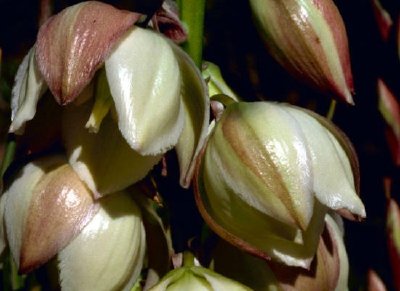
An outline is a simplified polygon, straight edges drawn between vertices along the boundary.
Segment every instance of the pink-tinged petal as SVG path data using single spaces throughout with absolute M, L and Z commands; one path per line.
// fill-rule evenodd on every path
M 400 105 L 396 97 L 393 93 L 388 87 L 382 79 L 378 79 L 378 91 L 379 103 L 378 107 L 383 117 L 389 126 L 389 130 L 387 132 L 387 136 L 393 159 L 396 165 L 400 165 Z
M 387 228 L 388 243 L 388 247 L 391 265 L 393 274 L 394 282 L 396 289 L 400 291 L 400 210 L 399 206 L 395 200 L 390 199 L 388 205 L 386 226 Z
M 373 270 L 369 270 L 368 272 L 367 279 L 367 290 L 370 291 L 385 291 L 387 290 L 385 285 L 382 281 L 378 274 Z
M 6 197 L 5 206 L 5 223 L 11 251 L 21 273 L 26 273 L 42 265 L 54 256 L 70 242 L 74 239 L 97 212 L 98 206 L 93 200 L 91 193 L 64 159 L 60 157 L 52 157 L 28 163 L 22 170 L 20 175 L 5 193 Z
M 378 0 L 372 0 L 372 4 L 373 10 L 378 27 L 380 33 L 383 40 L 387 42 L 393 22 L 391 17 L 389 13 L 383 8 L 381 2 Z
M 337 236 L 337 230 L 332 224 L 332 220 L 327 221 L 326 227 L 320 238 L 317 252 L 311 265 L 309 270 L 297 268 L 289 267 L 273 262 L 268 263 L 278 280 L 281 289 L 285 291 L 306 290 L 312 291 L 327 290 L 345 290 L 341 288 L 348 286 L 338 286 L 341 271 L 340 264 L 339 247 L 344 247 L 343 245 L 342 238 Z
M 74 100 L 82 91 L 90 81 L 96 71 L 103 62 L 115 44 L 120 38 L 139 18 L 140 14 L 119 10 L 107 4 L 93 1 L 79 3 L 64 10 L 55 16 L 51 17 L 40 29 L 38 34 L 36 56 L 40 70 L 58 103 L 64 105 Z
M 176 3 L 171 0 L 167 0 L 163 2 L 163 3 L 161 8 L 156 12 L 151 21 L 151 22 L 155 29 L 163 34 L 176 43 L 180 44 L 187 40 L 187 32 L 179 18 L 179 12 Z
M 342 18 L 335 4 L 330 0 L 306 0 L 302 1 L 290 0 L 275 1 L 271 0 L 251 0 L 253 11 L 263 33 L 267 47 L 274 58 L 294 76 L 316 88 L 327 95 L 353 105 L 352 93 L 354 92 L 346 31 Z

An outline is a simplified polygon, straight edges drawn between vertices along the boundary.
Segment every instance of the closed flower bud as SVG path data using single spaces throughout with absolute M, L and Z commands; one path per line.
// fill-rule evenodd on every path
M 343 20 L 335 4 L 330 0 L 306 0 L 302 1 L 290 0 L 275 1 L 271 0 L 250 0 L 252 9 L 266 42 L 267 47 L 274 58 L 295 77 L 311 85 L 326 94 L 348 103 L 353 104 L 352 94 L 353 90 L 353 82 L 350 64 L 347 38 Z
M 171 271 L 164 277 L 160 281 L 160 282 L 149 290 L 152 291 L 192 290 L 211 291 L 224 290 L 241 291 L 252 290 L 240 283 L 220 275 L 206 268 L 192 265 L 190 266 L 184 266 Z
M 388 202 L 386 223 L 388 244 L 388 249 L 390 258 L 391 266 L 393 277 L 395 279 L 394 283 L 396 288 L 399 289 L 400 287 L 400 209 L 398 204 L 395 200 L 391 199 Z
M 196 199 L 203 217 L 217 233 L 235 245 L 263 258 L 273 258 L 290 265 L 308 268 L 316 249 L 318 240 L 323 229 L 325 213 L 329 208 L 339 211 L 349 217 L 365 217 L 365 209 L 356 192 L 358 181 L 357 159 L 351 146 L 341 132 L 326 120 L 310 112 L 292 106 L 266 102 L 236 103 L 227 107 L 221 118 L 210 135 L 197 176 Z

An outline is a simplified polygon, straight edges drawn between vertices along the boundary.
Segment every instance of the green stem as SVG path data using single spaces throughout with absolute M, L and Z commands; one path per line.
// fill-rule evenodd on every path
M 332 120 L 333 117 L 335 112 L 337 102 L 336 100 L 332 100 L 330 104 L 328 112 L 326 117 L 328 118 L 326 119 Z
M 183 48 L 190 56 L 198 67 L 201 68 L 202 61 L 203 39 L 204 24 L 205 6 L 206 0 L 181 0 L 177 2 L 179 3 L 181 19 L 188 30 L 188 37 L 187 41 L 183 44 Z
M 14 134 L 9 134 L 3 159 L 1 165 L 1 171 L 0 173 L 2 178 L 4 174 L 8 167 L 11 163 L 13 161 L 16 149 L 16 143 Z
M 183 266 L 187 267 L 191 267 L 194 266 L 194 255 L 189 251 L 184 251 L 183 254 Z

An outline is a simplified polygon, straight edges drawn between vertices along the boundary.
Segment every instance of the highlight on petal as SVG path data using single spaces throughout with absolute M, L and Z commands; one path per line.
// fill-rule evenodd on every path
M 209 111 L 210 103 L 206 85 L 199 70 L 187 54 L 177 46 L 173 45 L 174 52 L 177 58 L 182 75 L 181 95 L 183 103 L 183 109 L 185 113 L 185 124 L 175 149 L 178 157 L 180 169 L 180 183 L 182 187 L 187 188 L 189 187 L 194 173 L 194 169 L 197 158 L 205 142 L 208 132 L 209 120 L 210 116 Z
M 140 211 L 137 206 L 127 193 L 119 192 L 98 200 L 101 206 L 98 212 L 89 223 L 73 241 L 58 254 L 61 285 L 62 290 L 130 290 L 139 277 L 143 264 L 146 249 L 145 232 Z
M 107 77 L 118 116 L 118 125 L 122 134 L 130 146 L 143 155 L 154 155 L 166 152 L 176 144 L 184 126 L 184 112 L 180 96 L 181 82 L 181 76 L 179 70 L 179 66 L 170 43 L 163 37 L 154 32 L 137 27 L 131 29 L 119 43 L 105 63 Z
M 97 211 L 97 207 L 90 192 L 63 158 L 59 156 L 53 156 L 32 162 L 23 167 L 18 177 L 5 192 L 5 225 L 12 255 L 21 273 L 26 273 L 42 265 L 54 256 L 72 240 L 77 236 Z
M 15 79 L 15 83 L 12 90 L 11 105 L 11 119 L 12 121 L 9 130 L 10 132 L 23 133 L 25 123 L 30 120 L 35 116 L 37 103 L 44 92 L 46 88 L 43 78 L 40 72 L 39 72 L 35 58 L 35 48 L 33 46 L 23 60 L 18 69 Z
M 199 166 L 194 177 L 195 196 L 197 205 L 202 216 L 211 229 L 225 240 L 239 248 L 249 253 L 266 260 L 272 259 L 290 266 L 297 266 L 303 268 L 309 267 L 317 249 L 319 237 L 324 227 L 324 217 L 327 209 L 317 201 L 314 202 L 313 216 L 306 230 L 302 231 L 285 224 L 279 221 L 275 218 L 264 214 L 241 199 L 225 182 L 221 174 L 209 169 L 201 170 Z M 205 161 L 202 167 L 212 167 L 212 163 Z
M 351 165 L 346 153 L 333 135 L 315 119 L 303 111 L 291 106 L 288 106 L 284 109 L 296 119 L 298 123 L 302 125 L 302 129 L 306 139 L 311 156 L 313 167 L 314 183 L 313 187 L 315 195 L 320 202 L 333 210 L 346 209 L 355 215 L 359 217 L 365 218 L 366 214 L 364 205 L 357 194 Z M 326 169 L 330 169 L 330 173 L 326 173 Z
M 347 37 L 342 17 L 332 0 L 304 0 L 300 1 L 290 0 L 277 1 L 271 0 L 250 0 L 252 10 L 260 27 L 268 49 L 273 57 L 294 76 L 318 89 L 322 92 L 350 104 L 354 104 L 352 97 L 353 87 L 353 82 L 350 63 Z
M 94 74 L 122 35 L 140 18 L 140 14 L 116 9 L 110 5 L 95 1 L 89 1 L 80 3 L 65 9 L 58 14 L 52 17 L 42 25 L 38 33 L 36 55 L 40 70 L 58 103 L 64 105 L 72 101 L 78 96 L 91 80 Z
M 386 11 L 382 5 L 380 0 L 371 0 L 373 10 L 378 27 L 380 33 L 383 40 L 386 41 L 388 40 L 391 28 L 393 26 L 393 22 L 391 17 L 387 10 Z
M 378 106 L 379 110 L 386 122 L 390 128 L 387 134 L 389 144 L 393 160 L 396 165 L 400 165 L 400 105 L 396 97 L 386 84 L 382 79 L 378 79 L 378 92 L 379 102 Z
M 85 128 L 85 124 L 90 114 L 93 103 L 89 102 L 79 106 L 72 105 L 63 112 L 63 137 L 69 162 L 78 175 L 88 186 L 93 192 L 96 198 L 110 193 L 119 191 L 133 184 L 146 176 L 156 163 L 161 159 L 161 155 L 147 156 L 143 156 L 130 147 L 119 131 L 116 123 L 110 113 L 105 117 L 98 133 L 91 133 Z
M 311 219 L 314 204 L 313 181 L 313 174 L 310 151 L 307 146 L 304 134 L 300 126 L 295 119 L 278 105 L 272 103 L 259 102 L 255 103 L 235 103 L 228 106 L 209 139 L 205 155 L 206 167 L 214 167 L 208 170 L 211 176 L 220 175 L 230 188 L 243 200 L 256 209 L 292 227 L 306 229 Z

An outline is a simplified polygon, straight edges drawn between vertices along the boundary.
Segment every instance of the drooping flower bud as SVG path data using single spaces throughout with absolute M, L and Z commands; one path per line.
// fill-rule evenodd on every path
M 150 291 L 187 290 L 217 291 L 218 290 L 247 291 L 245 290 L 252 290 L 240 283 L 220 275 L 206 268 L 192 265 L 194 266 L 184 266 L 171 271 L 167 275 L 161 279 L 159 283 L 150 289 Z
M 301 1 L 291 0 L 276 1 L 272 0 L 250 0 L 252 9 L 266 42 L 267 47 L 274 58 L 294 76 L 318 89 L 327 95 L 352 104 L 353 81 L 351 70 L 346 32 L 342 18 L 335 4 L 330 0 L 305 0 Z
M 12 254 L 20 272 L 24 273 L 36 268 L 43 264 L 53 257 L 73 239 L 74 239 L 92 218 L 98 210 L 98 206 L 93 200 L 92 194 L 62 157 L 56 156 L 32 162 L 23 167 L 19 175 L 4 193 L 4 218 L 7 236 Z
M 400 105 L 392 91 L 390 90 L 382 79 L 378 79 L 378 89 L 379 105 L 378 103 L 379 110 L 390 128 L 387 132 L 387 138 L 391 152 L 393 160 L 396 165 L 400 165 Z
M 290 265 L 308 268 L 316 249 L 319 237 L 324 225 L 324 216 L 328 208 L 343 212 L 348 216 L 365 217 L 365 208 L 356 193 L 357 185 L 357 159 L 354 152 L 341 132 L 326 120 L 311 113 L 292 106 L 266 102 L 236 103 L 228 106 L 210 136 L 197 175 L 196 199 L 202 215 L 211 228 L 225 239 L 237 246 L 263 258 L 273 258 Z M 330 169 L 329 174 L 325 170 Z
M 388 40 L 390 31 L 392 26 L 393 26 L 393 22 L 391 17 L 389 13 L 385 10 L 380 1 L 381 0 L 371 0 L 374 13 L 375 17 L 378 27 L 380 33 L 383 40 L 386 41 Z

